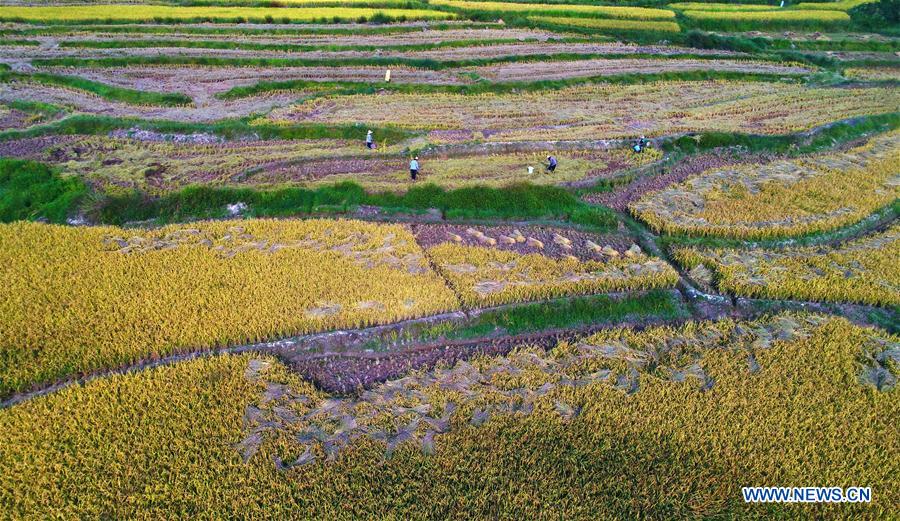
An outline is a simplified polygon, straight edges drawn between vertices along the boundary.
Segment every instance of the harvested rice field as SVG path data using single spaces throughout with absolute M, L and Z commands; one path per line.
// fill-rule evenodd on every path
M 722 290 L 741 295 L 824 301 L 869 303 L 879 305 L 900 305 L 900 262 L 900 225 L 895 224 L 886 230 L 830 247 L 819 246 L 790 248 L 775 251 L 759 250 L 707 250 L 686 248 L 675 253 L 680 262 L 688 267 L 703 266 L 710 270 Z
M 297 186 L 312 187 L 343 182 L 357 182 L 368 189 L 383 191 L 404 191 L 413 186 L 398 144 L 380 141 L 378 154 L 368 157 L 359 153 L 358 143 L 347 140 L 281 140 L 227 142 L 210 135 L 198 134 L 173 142 L 171 136 L 134 130 L 115 132 L 112 137 L 56 138 L 29 138 L 0 143 L 0 153 L 6 156 L 40 161 L 58 166 L 63 171 L 98 186 L 137 189 L 147 192 L 163 193 L 194 185 L 222 185 L 262 187 Z M 442 157 L 438 155 L 423 160 L 421 179 L 442 187 L 455 188 L 480 185 L 503 186 L 519 182 L 547 185 L 590 182 L 629 168 L 651 163 L 662 157 L 656 150 L 637 156 L 620 149 L 612 150 L 569 150 L 558 155 L 567 165 L 551 176 L 542 165 L 546 157 L 540 152 L 490 154 L 483 152 Z
M 895 88 L 865 87 L 851 89 L 812 88 L 800 85 L 751 82 L 716 81 L 712 82 L 665 82 L 635 85 L 597 85 L 569 87 L 554 91 L 479 95 L 475 104 L 470 96 L 455 94 L 382 93 L 377 95 L 357 95 L 340 98 L 320 97 L 302 104 L 273 110 L 268 117 L 271 121 L 281 123 L 317 123 L 344 124 L 360 121 L 367 125 L 389 125 L 418 130 L 430 128 L 465 131 L 470 139 L 481 138 L 496 141 L 536 139 L 588 139 L 595 136 L 612 137 L 633 137 L 640 134 L 659 135 L 693 131 L 712 131 L 778 134 L 807 130 L 818 125 L 865 114 L 895 112 L 900 106 L 900 94 Z
M 329 397 L 299 379 L 277 359 L 247 355 L 203 359 L 93 382 L 0 411 L 0 428 L 7 438 L 0 451 L 5 506 L 12 515 L 138 516 L 150 513 L 180 517 L 202 511 L 211 514 L 355 518 L 403 513 L 416 518 L 443 517 L 453 511 L 478 518 L 489 501 L 500 517 L 549 514 L 566 518 L 623 517 L 639 511 L 654 516 L 695 517 L 721 511 L 723 504 L 739 515 L 766 517 L 756 506 L 732 499 L 732 491 L 745 483 L 778 480 L 792 484 L 828 479 L 838 483 L 864 482 L 884 492 L 870 503 L 820 506 L 848 514 L 888 516 L 898 500 L 896 474 L 885 468 L 897 449 L 891 421 L 900 411 L 889 387 L 876 385 L 860 374 L 875 375 L 896 363 L 897 337 L 829 317 L 784 315 L 762 322 L 724 322 L 645 331 L 615 330 L 546 352 L 522 348 L 506 356 L 483 358 L 384 384 L 354 398 Z M 783 516 L 801 513 L 811 506 L 793 504 L 772 507 Z M 693 498 L 660 505 L 672 486 Z M 90 502 L 54 503 L 42 499 L 79 497 L 88 494 Z M 832 465 L 847 452 L 859 458 L 859 465 Z M 736 468 L 717 464 L 737 453 L 746 456 Z M 492 487 L 499 480 L 513 487 L 499 497 Z M 533 480 L 535 466 L 545 469 L 539 484 Z M 53 463 L 53 473 L 30 461 Z M 104 432 L 102 444 L 89 433 Z M 202 432 L 203 443 L 191 441 Z M 653 464 L 652 476 L 642 470 Z
M 867 144 L 843 152 L 786 160 L 778 160 L 763 164 L 746 164 L 731 168 L 712 168 L 669 188 L 648 195 L 630 206 L 632 212 L 655 228 L 669 232 L 754 238 L 786 236 L 826 231 L 858 221 L 876 210 L 897 200 L 900 192 L 900 134 L 892 133 L 870 140 Z
M 609 519 L 895 519 L 900 507 L 899 379 L 900 375 L 900 42 L 895 0 L 848 0 L 775 4 L 631 1 L 626 4 L 532 0 L 287 0 L 275 2 L 215 0 L 0 0 L 0 519 Z

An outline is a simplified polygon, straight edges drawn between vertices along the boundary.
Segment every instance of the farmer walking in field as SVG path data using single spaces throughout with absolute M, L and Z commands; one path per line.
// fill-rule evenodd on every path
M 375 148 L 374 143 L 373 134 L 372 130 L 368 130 L 367 133 L 365 142 L 368 149 L 373 149 Z
M 558 163 L 557 159 L 553 156 L 551 155 L 547 157 L 548 165 L 547 163 L 546 169 L 548 173 L 553 173 L 558 164 Z
M 410 162 L 409 166 L 411 178 L 414 182 L 416 180 L 419 172 L 419 167 L 418 158 L 416 155 Z

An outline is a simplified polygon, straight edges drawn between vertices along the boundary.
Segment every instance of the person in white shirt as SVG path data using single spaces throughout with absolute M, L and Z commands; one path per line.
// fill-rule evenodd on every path
M 416 156 L 410 162 L 409 166 L 411 178 L 414 182 L 416 180 L 419 172 L 419 168 L 418 157 Z

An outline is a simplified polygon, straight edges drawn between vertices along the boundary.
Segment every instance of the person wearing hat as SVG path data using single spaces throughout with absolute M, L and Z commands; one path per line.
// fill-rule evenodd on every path
M 548 162 L 546 169 L 550 173 L 554 172 L 556 167 L 557 167 L 558 162 L 556 158 L 551 155 L 546 157 Z
M 410 162 L 409 166 L 411 178 L 414 182 L 416 180 L 418 175 L 419 169 L 418 157 L 416 155 Z
M 368 130 L 367 133 L 365 142 L 368 149 L 375 149 L 374 145 L 373 134 L 372 130 Z

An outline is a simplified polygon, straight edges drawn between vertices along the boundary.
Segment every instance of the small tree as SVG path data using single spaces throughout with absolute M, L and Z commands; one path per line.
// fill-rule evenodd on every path
M 871 3 L 863 4 L 854 8 L 849 11 L 852 20 L 859 26 L 870 28 L 877 28 L 891 26 L 896 27 L 900 22 L 900 0 L 879 0 L 881 1 Z

